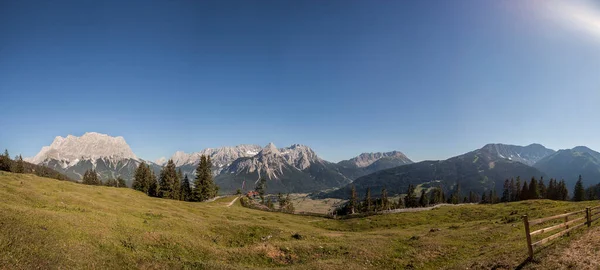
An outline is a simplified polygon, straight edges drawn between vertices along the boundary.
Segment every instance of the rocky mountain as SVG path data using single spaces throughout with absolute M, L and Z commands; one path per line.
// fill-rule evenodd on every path
M 482 148 L 494 155 L 500 158 L 505 158 L 514 161 L 520 162 L 527 165 L 531 166 L 537 162 L 545 157 L 551 155 L 556 151 L 547 148 L 542 145 L 538 144 L 531 144 L 527 146 L 520 146 L 504 144 L 487 144 Z
M 544 173 L 523 163 L 500 157 L 496 148 L 487 145 L 482 148 L 465 154 L 440 161 L 426 161 L 404 165 L 380 171 L 358 178 L 352 183 L 360 196 L 364 196 L 367 188 L 371 188 L 372 196 L 379 196 L 382 188 L 386 188 L 390 195 L 405 194 L 409 184 L 426 188 L 440 186 L 446 192 L 453 191 L 458 183 L 462 194 L 466 195 L 471 191 L 480 193 L 494 189 L 500 192 L 505 179 L 519 176 L 527 180 L 533 176 L 538 178 L 542 176 L 547 177 Z M 318 195 L 322 197 L 346 198 L 350 195 L 351 184 L 340 189 Z
M 379 152 L 375 153 L 363 153 L 356 157 L 348 160 L 344 160 L 337 163 L 340 172 L 349 178 L 354 179 L 377 171 L 413 163 L 408 157 L 401 152 L 397 151 L 383 153 Z
M 183 173 L 188 175 L 191 178 L 195 177 L 195 170 L 200 161 L 201 155 L 210 156 L 213 167 L 213 173 L 217 175 L 234 161 L 240 158 L 247 157 L 251 157 L 257 155 L 262 149 L 262 147 L 257 145 L 237 145 L 239 146 L 214 148 L 207 148 L 197 152 L 188 154 L 179 150 L 174 154 L 171 157 L 178 169 L 181 169 Z M 166 163 L 166 158 L 163 164 Z
M 272 142 L 260 150 L 258 154 L 252 157 L 241 158 L 236 160 L 229 166 L 223 170 L 216 176 L 215 181 L 224 191 L 233 191 L 245 185 L 245 190 L 252 189 L 259 178 L 265 178 L 267 181 L 267 192 L 273 193 L 280 192 L 311 192 L 330 188 L 343 186 L 351 181 L 351 180 L 339 172 L 336 164 L 325 161 L 318 157 L 314 151 L 307 146 L 296 144 L 289 147 L 278 149 Z
M 569 189 L 572 190 L 579 175 L 582 175 L 583 182 L 585 187 L 597 184 L 600 182 L 600 153 L 583 146 L 579 146 L 572 149 L 568 149 L 560 150 L 552 154 L 537 162 L 534 166 L 547 174 L 551 177 L 558 179 L 564 179 Z
M 32 158 L 26 160 L 31 163 L 45 166 L 64 174 L 73 179 L 80 180 L 87 169 L 95 169 L 102 180 L 106 179 L 120 177 L 124 178 L 130 185 L 135 169 L 143 160 L 137 157 L 126 142 L 123 137 L 112 137 L 108 135 L 94 132 L 90 132 L 78 137 L 69 134 L 66 138 L 57 136 L 50 146 L 44 146 L 38 154 Z M 158 166 L 150 162 L 151 165 L 156 171 L 160 170 Z
M 176 152 L 171 157 L 177 167 L 192 180 L 195 176 L 195 170 L 202 155 L 210 156 L 217 185 L 221 186 L 221 192 L 232 192 L 246 184 L 245 190 L 252 189 L 259 178 L 267 179 L 267 192 L 312 192 L 344 186 L 357 177 L 386 168 L 412 163 L 405 155 L 397 151 L 385 153 L 364 153 L 355 158 L 337 163 L 333 163 L 323 160 L 308 146 L 297 144 L 282 148 L 278 148 L 271 143 L 264 147 L 256 145 L 241 145 L 229 147 L 209 148 L 194 153 Z M 80 180 L 87 169 L 95 169 L 102 180 L 119 177 L 126 180 L 128 184 L 132 183 L 135 170 L 141 162 L 147 162 L 158 175 L 167 158 L 159 158 L 156 163 L 142 160 L 135 155 L 123 137 L 114 137 L 104 134 L 90 132 L 78 137 L 69 135 L 65 138 L 59 136 L 48 146 L 43 147 L 35 157 L 28 159 L 30 162 L 48 167 L 66 175 L 70 178 Z

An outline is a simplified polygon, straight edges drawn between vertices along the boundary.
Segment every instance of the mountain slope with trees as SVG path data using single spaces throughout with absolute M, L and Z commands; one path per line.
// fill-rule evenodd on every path
M 519 162 L 509 160 L 505 158 L 498 157 L 497 153 L 487 146 L 477 150 L 442 161 L 425 161 L 401 166 L 377 172 L 356 179 L 353 184 L 361 198 L 369 187 L 374 196 L 379 196 L 380 191 L 385 187 L 390 195 L 404 194 L 410 185 L 426 188 L 440 187 L 446 193 L 450 193 L 460 186 L 461 192 L 465 195 L 472 191 L 479 194 L 492 190 L 501 193 L 505 179 L 515 178 L 519 176 L 526 179 L 533 177 L 537 178 L 546 176 L 543 172 Z M 340 189 L 327 193 L 318 194 L 319 197 L 348 198 L 351 188 L 351 184 Z
M 579 146 L 572 149 L 568 149 L 560 150 L 553 154 L 548 156 L 534 164 L 534 167 L 544 172 L 551 177 L 559 179 L 564 179 L 569 189 L 574 187 L 579 175 L 582 176 L 584 186 L 594 185 L 600 182 L 600 153 L 597 152 L 586 147 Z

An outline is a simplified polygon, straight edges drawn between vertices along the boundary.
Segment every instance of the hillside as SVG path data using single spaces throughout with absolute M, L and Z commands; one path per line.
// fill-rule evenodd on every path
M 375 153 L 363 153 L 358 156 L 348 160 L 344 160 L 337 163 L 338 171 L 347 177 L 353 179 L 382 170 L 404 165 L 414 163 L 408 157 L 401 152 L 397 151 L 383 153 L 379 152 Z
M 263 178 L 268 181 L 266 191 L 269 193 L 275 193 L 279 192 L 288 193 L 295 193 L 312 192 L 336 187 L 335 188 L 343 186 L 351 181 L 349 178 L 338 172 L 336 164 L 328 162 L 319 158 L 313 150 L 306 146 L 300 145 L 293 145 L 289 147 L 279 149 L 272 142 L 254 156 L 237 159 L 224 169 L 215 178 L 215 182 L 220 188 L 220 192 L 233 192 L 237 189 L 241 189 L 245 180 L 246 182 L 244 190 L 252 190 L 259 178 Z
M 444 207 L 424 212 L 395 214 L 345 220 L 334 220 L 259 211 L 241 207 L 237 201 L 231 208 L 226 206 L 234 197 L 226 197 L 211 203 L 192 203 L 151 198 L 133 190 L 84 185 L 33 176 L 0 172 L 0 265 L 7 269 L 106 268 L 112 269 L 133 268 L 199 268 L 222 269 L 257 268 L 289 266 L 300 268 L 324 269 L 403 268 L 452 268 L 489 269 L 494 267 L 513 268 L 523 262 L 526 252 L 520 215 L 527 213 L 533 218 L 569 211 L 599 202 L 578 202 L 528 201 L 508 204 Z
M 488 145 L 480 149 L 442 161 L 425 161 L 401 166 L 376 172 L 356 179 L 353 183 L 334 191 L 318 195 L 318 197 L 349 198 L 351 186 L 355 186 L 359 196 L 363 196 L 367 188 L 371 188 L 372 194 L 377 197 L 385 187 L 390 195 L 405 194 L 410 184 L 417 186 L 421 185 L 423 188 L 440 187 L 447 193 L 455 189 L 459 183 L 462 196 L 467 196 L 471 190 L 479 194 L 494 189 L 500 194 L 505 179 L 515 178 L 519 176 L 524 179 L 529 179 L 533 176 L 538 178 L 546 175 L 538 170 L 522 163 L 498 156 L 497 151 Z
M 586 147 L 581 146 L 570 149 L 560 150 L 553 154 L 548 156 L 538 162 L 533 166 L 535 167 L 552 177 L 558 179 L 564 179 L 570 190 L 574 187 L 579 175 L 582 175 L 583 181 L 585 187 L 597 184 L 600 182 L 600 153 L 596 152 Z

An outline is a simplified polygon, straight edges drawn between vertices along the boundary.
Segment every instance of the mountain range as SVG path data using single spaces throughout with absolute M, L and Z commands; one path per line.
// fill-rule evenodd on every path
M 410 184 L 426 188 L 436 186 L 450 192 L 459 184 L 462 192 L 482 192 L 493 190 L 500 192 L 505 179 L 519 177 L 528 180 L 532 177 L 564 179 L 571 190 L 578 176 L 582 175 L 585 186 L 600 183 L 600 153 L 583 146 L 555 151 L 537 143 L 524 146 L 501 144 L 488 144 L 479 149 L 444 160 L 413 163 L 406 155 L 398 151 L 382 153 L 363 153 L 353 158 L 335 163 L 323 160 L 308 146 L 296 144 L 281 149 L 270 143 L 264 147 L 246 144 L 228 147 L 210 148 L 191 153 L 178 151 L 170 157 L 178 168 L 192 180 L 195 176 L 195 170 L 202 155 L 210 156 L 213 166 L 214 180 L 225 194 L 239 189 L 250 190 L 261 177 L 267 179 L 267 192 L 296 192 L 311 193 L 330 190 L 317 196 L 346 198 L 353 184 L 361 195 L 369 187 L 375 197 L 385 187 L 390 194 L 403 194 Z M 95 168 L 101 179 L 121 177 L 131 184 L 134 172 L 141 162 L 148 163 L 157 175 L 168 159 L 162 158 L 154 162 L 138 158 L 123 138 L 92 132 L 77 137 L 70 135 L 65 138 L 57 136 L 51 145 L 43 147 L 39 153 L 26 161 L 51 168 L 73 179 L 81 179 L 86 170 Z
M 195 175 L 195 170 L 202 155 L 210 156 L 216 183 L 221 187 L 221 192 L 232 192 L 243 187 L 247 190 L 252 189 L 260 177 L 268 180 L 267 192 L 312 192 L 344 186 L 356 178 L 378 170 L 413 163 L 405 155 L 397 151 L 386 153 L 364 153 L 355 158 L 338 163 L 334 163 L 323 160 L 308 146 L 297 144 L 278 149 L 272 142 L 264 147 L 257 145 L 241 145 L 229 147 L 209 148 L 189 154 L 178 150 L 171 157 L 177 168 L 193 179 Z M 121 177 L 130 185 L 133 179 L 134 172 L 141 162 L 148 163 L 157 174 L 166 162 L 166 157 L 153 162 L 137 158 L 123 137 L 114 137 L 104 134 L 90 132 L 78 137 L 70 135 L 65 138 L 57 136 L 50 146 L 44 146 L 37 155 L 26 160 L 32 163 L 46 166 L 65 174 L 73 179 L 81 179 L 86 170 L 95 168 L 101 179 Z

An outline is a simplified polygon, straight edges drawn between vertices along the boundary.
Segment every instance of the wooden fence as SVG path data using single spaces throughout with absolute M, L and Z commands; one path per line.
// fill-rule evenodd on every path
M 562 236 L 576 229 L 585 225 L 590 227 L 592 223 L 600 218 L 600 206 L 590 208 L 590 206 L 583 210 L 547 217 L 529 221 L 527 215 L 523 216 L 529 256 L 529 260 L 533 259 L 534 248 L 538 247 Z M 564 219 L 564 221 L 558 224 L 536 230 L 531 232 L 529 227 L 559 219 Z M 563 228 L 565 229 L 559 232 L 532 243 L 532 236 L 543 234 Z M 579 215 L 583 216 L 570 219 L 570 217 Z

